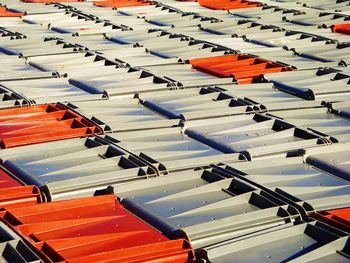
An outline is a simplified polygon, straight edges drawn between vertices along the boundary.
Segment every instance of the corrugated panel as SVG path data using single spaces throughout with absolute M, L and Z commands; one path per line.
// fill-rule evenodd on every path
M 188 40 L 181 38 L 174 38 L 168 39 L 165 43 L 163 37 L 156 38 L 152 38 L 148 40 L 143 41 L 142 44 L 146 49 L 149 52 L 154 55 L 164 58 L 172 58 L 176 57 L 183 60 L 199 58 L 204 57 L 209 57 L 220 56 L 224 55 L 230 51 L 226 49 L 213 45 L 201 42 L 201 41 Z
M 297 204 L 301 205 L 304 208 L 300 208 L 302 213 L 310 213 L 310 212 L 349 206 L 349 181 L 345 176 L 341 176 L 337 169 L 330 169 L 313 160 L 319 156 L 311 151 L 311 153 L 307 152 L 306 156 L 283 159 L 282 158 L 249 162 L 250 163 L 237 163 L 227 166 L 224 171 L 233 175 L 244 176 L 244 180 L 254 184 L 263 189 L 267 188 L 272 190 L 276 193 L 288 198 Z M 341 167 L 342 157 L 336 154 L 345 154 L 338 147 L 338 152 L 333 152 L 332 148 L 326 149 L 332 152 L 334 156 L 334 164 L 339 163 Z
M 191 65 L 187 64 L 177 63 L 179 64 L 172 65 L 148 66 L 143 68 L 159 76 L 165 77 L 170 80 L 176 82 L 177 86 L 182 87 L 200 87 L 212 85 L 217 85 L 235 83 L 234 78 L 214 78 L 210 75 L 194 70 Z
M 136 217 L 122 207 L 112 194 L 106 196 L 94 197 L 29 206 L 16 209 L 8 209 L 3 218 L 11 225 L 45 256 L 47 262 L 59 262 L 63 261 L 76 262 L 108 262 L 112 259 L 116 262 L 150 262 L 154 260 L 172 262 L 188 262 L 193 259 L 193 252 L 188 242 L 181 240 L 170 240 L 159 232 Z
M 302 46 L 295 49 L 299 56 L 300 56 L 320 61 L 335 61 L 339 63 L 345 63 L 348 65 L 350 62 L 350 43 L 336 43 L 334 44 L 330 44 L 319 47 L 316 47 Z
M 69 83 L 81 89 L 93 94 L 106 94 L 109 96 L 123 96 L 134 97 L 134 93 L 140 93 L 163 90 L 169 90 L 175 87 L 174 86 L 173 81 L 161 76 L 160 78 L 159 76 L 147 71 L 131 68 L 121 68 L 115 69 L 115 66 L 111 66 L 106 70 L 104 66 L 99 68 L 100 74 L 94 69 L 92 69 L 92 74 L 87 76 L 86 71 L 82 71 L 77 65 L 77 71 L 70 71 L 69 75 L 73 77 L 69 78 Z
M 48 199 L 68 198 L 72 196 L 90 196 L 98 189 L 104 188 L 109 185 L 114 183 L 142 179 L 155 175 L 155 171 L 147 166 L 138 159 L 122 150 L 97 138 L 93 137 L 86 139 L 74 139 L 22 147 L 18 150 L 12 149 L 2 151 L 0 155 L 5 167 L 11 171 L 14 175 L 27 184 L 33 184 L 39 186 L 46 194 Z
M 236 37 L 242 37 L 250 39 L 258 39 L 264 36 L 263 35 L 271 37 L 286 34 L 281 29 L 275 26 L 271 25 L 264 25 L 260 23 L 243 19 L 234 19 L 232 16 L 230 19 L 228 18 L 221 22 L 214 24 L 205 26 L 201 24 L 201 28 L 206 31 L 214 34 L 223 35 L 233 35 Z M 275 46 L 270 44 L 269 46 Z
M 74 23 L 61 22 L 57 22 L 51 25 L 50 29 L 53 31 L 60 33 L 68 34 L 81 35 L 99 35 L 107 33 L 116 32 L 128 29 L 124 26 L 120 25 L 116 25 L 107 21 L 85 21 L 87 22 L 78 23 L 72 22 Z
M 162 59 L 158 56 L 152 53 L 154 52 L 149 53 L 146 49 L 135 45 L 121 45 L 121 42 L 117 40 L 113 40 L 113 37 L 94 36 L 90 35 L 77 37 L 68 35 L 63 35 L 63 38 L 66 43 L 69 44 L 80 47 L 83 50 L 98 51 L 102 51 L 104 56 L 112 60 L 115 60 L 122 63 L 123 62 L 130 64 L 134 66 L 139 66 L 165 63 L 175 63 L 178 61 L 176 59 L 168 60 L 172 62 L 162 62 Z M 118 33 L 118 38 L 123 36 L 124 35 L 130 35 L 131 32 L 133 36 L 137 35 L 138 31 L 143 34 L 150 39 L 155 36 L 151 33 L 147 33 L 147 30 L 132 30 L 132 31 L 123 31 L 120 36 Z M 138 57 L 140 61 L 136 61 Z M 148 62 L 147 60 L 154 60 Z M 141 62 L 144 59 L 146 61 Z
M 45 37 L 53 36 L 54 32 L 49 29 L 45 27 L 43 27 L 39 24 L 30 24 L 26 23 L 21 20 L 13 20 L 8 23 L 3 25 L 7 32 L 11 32 L 11 39 L 24 39 L 28 37 L 32 38 Z
M 0 88 L 4 91 L 3 99 L 5 108 L 5 101 L 7 101 L 13 105 L 16 98 L 15 105 L 24 105 L 28 104 L 28 101 L 38 104 L 50 103 L 54 103 L 58 101 L 62 102 L 69 101 L 80 101 L 97 99 L 101 99 L 105 96 L 102 94 L 91 94 L 72 85 L 68 84 L 68 79 L 62 78 L 49 78 L 45 79 L 41 79 L 14 81 L 0 81 L 2 85 Z
M 161 2 L 165 5 L 171 5 L 171 7 L 175 8 L 181 11 L 182 12 L 191 12 L 202 13 L 204 12 L 214 14 L 212 13 L 216 13 L 216 12 L 207 8 L 201 6 L 197 3 L 195 2 L 171 1 L 173 0 L 167 1 L 169 0 L 165 0 Z
M 281 262 L 285 261 L 292 262 L 340 262 L 347 261 L 348 256 L 348 237 L 342 238 L 340 233 L 335 230 L 320 223 L 311 222 L 313 223 L 305 223 L 280 229 L 272 230 L 268 232 L 235 240 L 235 239 L 208 247 L 202 252 L 202 257 L 210 262 L 233 262 L 246 262 Z
M 22 39 L 18 39 L 6 41 L 1 41 L 0 46 L 0 52 L 4 53 L 8 55 L 14 55 L 16 56 L 21 55 L 25 57 L 36 56 L 43 56 L 55 54 L 61 54 L 77 52 L 78 51 L 78 47 L 55 38 L 26 38 Z
M 30 57 L 28 60 L 29 65 L 43 71 L 56 71 L 63 75 L 67 74 L 71 77 L 77 75 L 86 75 L 86 72 L 90 71 L 90 75 L 92 74 L 105 73 L 112 71 L 118 66 L 118 63 L 108 60 L 102 56 L 98 54 L 88 52 L 86 53 L 79 53 L 45 56 Z M 80 65 L 84 64 L 83 69 Z
M 294 30 L 285 30 L 280 27 L 269 24 L 263 24 L 246 20 L 235 20 L 231 18 L 224 22 L 206 26 L 200 25 L 204 30 L 211 33 L 218 34 L 232 35 L 242 37 L 253 43 L 269 47 L 275 47 L 279 46 L 287 48 L 287 49 L 297 51 L 298 54 L 304 52 L 310 51 L 315 52 L 325 50 L 325 51 L 334 49 L 338 46 L 342 45 L 334 44 L 334 40 L 326 37 L 315 35 L 314 32 L 303 32 L 303 26 L 300 26 Z M 322 60 L 326 61 L 333 61 L 334 57 L 329 56 L 329 57 Z M 310 57 L 312 59 L 316 58 Z M 321 58 L 316 59 L 320 60 Z M 238 45 L 237 49 L 239 49 Z
M 306 161 L 311 164 L 319 168 L 344 179 L 350 182 L 350 165 L 348 161 L 350 154 L 349 148 L 350 144 L 348 143 L 343 143 L 339 144 L 335 144 L 331 146 L 327 147 L 327 151 L 310 150 L 305 153 L 307 153 L 306 157 Z
M 53 4 L 44 5 L 38 3 L 26 4 L 20 1 L 7 0 L 3 0 L 0 2 L 4 5 L 8 6 L 12 9 L 14 9 L 20 12 L 25 12 L 28 14 L 41 14 L 39 13 L 46 14 L 57 13 L 59 12 L 64 13 L 66 9 L 60 9 L 60 6 Z
M 284 8 L 281 2 L 283 1 L 279 1 L 278 6 L 277 3 L 273 3 L 277 5 L 266 5 L 258 7 L 247 9 L 240 9 L 232 10 L 229 12 L 239 17 L 246 18 L 251 18 L 260 19 L 263 21 L 266 19 L 273 17 L 277 17 L 276 21 L 277 19 L 287 15 L 292 15 L 303 14 L 303 10 L 297 10 L 294 2 L 289 8 Z M 260 1 L 263 2 L 265 1 Z
M 307 31 L 310 33 L 316 34 L 319 36 L 320 36 L 335 40 L 338 42 L 348 42 L 348 35 L 342 33 L 332 32 L 332 26 L 328 27 L 320 27 L 313 26 L 309 27 L 306 27 Z M 305 28 L 304 26 L 303 28 Z
M 111 60 L 116 61 L 125 67 L 142 67 L 156 65 L 160 65 L 177 64 L 179 59 L 175 57 L 169 57 L 164 58 L 153 52 L 149 52 L 146 48 L 142 47 L 135 47 L 128 45 L 117 45 L 116 44 L 117 48 L 108 50 L 103 52 L 103 55 L 107 58 Z
M 27 65 L 23 59 L 12 57 L 14 56 L 8 56 L 0 54 L 0 56 L 2 63 L 3 67 L 1 67 L 0 72 L 0 81 L 18 80 L 29 79 L 50 78 L 55 77 L 56 74 L 52 72 L 43 72 L 34 68 L 29 65 Z
M 240 84 L 247 84 L 261 81 L 261 76 L 267 73 L 273 73 L 286 71 L 290 71 L 293 69 L 286 65 L 247 55 L 235 54 L 236 55 L 231 55 L 216 57 L 206 58 L 202 58 L 190 60 L 191 65 L 196 69 L 203 72 L 220 78 L 231 77 L 233 76 L 238 82 Z
M 261 111 L 265 108 L 256 103 L 251 103 L 242 99 L 232 96 L 214 87 L 213 88 L 191 89 L 178 90 L 146 94 L 141 94 L 139 97 L 144 105 L 155 111 L 172 119 L 180 119 L 188 120 L 208 118 L 249 113 L 255 111 Z
M 147 162 L 153 165 L 159 172 L 164 173 L 177 170 L 192 169 L 196 167 L 208 165 L 212 163 L 218 163 L 228 161 L 236 161 L 245 160 L 244 156 L 237 154 L 225 154 L 185 135 L 181 130 L 181 128 L 168 128 L 164 129 L 159 129 L 128 132 L 123 132 L 115 134 L 107 134 L 104 138 L 120 147 L 132 152 Z
M 342 1 L 333 0 L 329 1 L 329 0 L 311 0 L 305 1 L 306 0 L 300 2 L 306 6 L 317 9 L 326 10 L 331 10 L 336 12 L 345 11 L 350 11 L 350 5 L 348 1 L 340 0 Z
M 83 117 L 60 105 L 56 104 L 47 104 L 45 105 L 35 106 L 23 108 L 9 109 L 4 109 L 0 110 L 0 131 L 1 148 L 8 148 L 31 144 L 77 137 L 81 137 L 102 133 L 102 129 Z
M 318 108 L 316 109 L 303 109 L 291 111 L 279 111 L 273 112 L 273 115 L 286 121 L 292 123 L 297 126 L 308 129 L 316 133 L 326 136 L 331 136 L 338 141 L 344 142 L 350 140 L 349 134 L 350 130 L 350 120 L 345 119 L 337 115 L 332 114 L 327 108 Z
M 242 115 L 229 117 L 225 117 L 213 119 L 209 122 L 206 120 L 199 120 L 187 122 L 185 133 L 189 136 L 206 144 L 214 148 L 227 153 L 235 153 L 239 152 L 245 154 L 250 159 L 268 157 L 272 155 L 281 154 L 294 153 L 306 148 L 320 146 L 328 143 L 326 139 L 316 135 L 308 131 L 297 127 L 292 124 L 277 119 L 271 118 L 266 115 L 255 114 L 253 115 Z
M 335 67 L 342 63 L 340 61 L 324 60 L 316 59 L 313 57 L 309 57 L 298 55 L 294 51 L 290 50 L 285 50 L 281 47 L 275 49 L 271 48 L 267 48 L 263 50 L 248 52 L 254 55 L 263 57 L 265 59 L 282 63 L 301 71 L 313 69 L 317 69 L 321 67 Z
M 305 14 L 295 15 L 287 17 L 287 20 L 293 23 L 306 26 L 315 25 L 330 25 L 340 23 L 347 21 L 349 21 L 350 17 L 347 15 L 340 14 L 329 12 L 324 12 L 317 10 L 312 10 L 311 12 L 303 13 Z
M 59 10 L 57 7 L 50 5 L 54 10 L 55 11 L 49 15 L 51 16 L 47 16 L 46 13 L 38 12 L 39 13 L 28 14 L 24 20 L 23 18 L 23 22 L 33 24 L 39 24 L 47 26 L 53 22 L 65 22 L 68 24 L 72 24 L 75 22 L 80 22 L 80 24 L 91 24 L 87 21 L 89 21 L 93 19 L 84 14 L 80 14 L 71 11 L 67 12 L 67 10 Z M 24 8 L 28 6 L 30 7 L 30 5 L 26 5 Z
M 163 3 L 158 1 L 156 2 L 154 1 L 152 5 L 144 6 L 133 6 L 117 8 L 119 12 L 129 16 L 139 16 L 143 18 L 145 15 L 150 14 L 155 14 L 153 15 L 159 14 L 163 14 L 167 15 L 170 12 L 174 12 L 172 11 L 178 12 L 178 10 L 171 6 L 163 4 Z
M 196 39 L 194 40 L 205 42 L 214 45 L 214 44 L 211 40 L 211 39 L 215 39 L 223 36 L 219 36 L 203 30 L 202 25 L 202 23 L 196 27 L 183 27 L 179 28 L 175 27 L 166 29 L 166 32 L 173 34 L 182 36 L 183 38 L 192 39 Z M 203 22 L 203 27 L 210 23 L 207 22 Z M 230 34 L 223 37 L 230 38 L 231 38 Z M 222 47 L 225 45 L 218 44 L 218 46 Z M 244 43 L 244 39 L 239 39 L 242 40 Z M 231 48 L 229 49 L 235 49 L 233 48 L 229 47 Z M 214 23 L 215 24 L 219 22 Z
M 4 220 L 26 237 L 27 244 L 48 262 L 202 262 L 290 262 L 344 261 L 350 258 L 348 244 L 346 223 L 326 218 L 325 211 L 350 207 L 349 140 L 349 86 L 350 72 L 347 68 L 349 43 L 346 27 L 350 17 L 347 1 L 286 0 L 234 1 L 201 0 L 196 2 L 171 0 L 151 1 L 86 1 L 66 0 L 62 3 L 32 3 L 9 0 L 0 0 L 4 11 L 27 14 L 22 17 L 0 18 L 0 108 L 12 108 L 3 110 L 3 144 L 8 142 L 6 136 L 16 137 L 5 146 L 22 146 L 0 151 L 0 162 L 4 188 L 21 183 L 28 186 L 0 189 L 0 206 Z M 143 228 L 132 229 L 135 216 L 131 221 L 117 213 L 125 209 L 111 196 L 96 204 L 84 206 L 85 199 L 74 198 L 115 193 L 125 205 L 141 218 L 171 237 L 188 239 L 144 242 L 147 237 Z M 42 205 L 38 202 L 72 198 L 66 202 Z M 66 125 L 70 120 L 87 122 L 86 127 Z M 188 241 L 193 243 L 200 257 L 195 259 Z M 60 139 L 70 137 L 88 137 L 39 143 L 43 141 Z M 311 218 L 316 213 L 323 213 L 325 218 Z M 97 5 L 118 6 L 114 8 L 103 8 Z M 21 112 L 21 125 L 16 113 Z M 214 61 L 219 57 L 230 61 Z M 190 65 L 197 61 L 206 65 Z M 49 115 L 49 122 L 42 120 Z
M 205 23 L 214 23 L 219 21 L 221 21 L 213 17 L 209 17 L 194 13 L 176 13 L 174 12 L 166 16 L 162 14 L 159 15 L 150 13 L 151 14 L 146 14 L 144 18 L 148 23 L 160 26 L 179 27 L 177 28 L 188 27 L 197 26 L 198 24 Z
M 258 34 L 257 37 L 254 33 L 247 37 L 250 41 L 254 42 L 268 46 L 270 45 L 275 46 L 281 46 L 286 47 L 290 50 L 295 50 L 298 54 L 305 46 L 312 48 L 313 50 L 331 48 L 335 47 L 331 44 L 334 42 L 333 40 L 314 35 L 305 33 L 301 33 L 296 31 L 282 31 L 282 32 L 270 34 Z M 333 58 L 328 60 L 333 61 Z
M 111 9 L 112 13 L 108 16 L 108 9 L 107 11 L 106 8 L 101 9 L 100 7 L 99 10 L 90 10 L 86 13 L 91 13 L 98 16 L 99 17 L 107 20 L 113 22 L 111 23 L 117 24 L 121 23 L 121 19 L 123 21 L 121 25 L 128 25 L 128 29 L 129 28 L 133 30 L 137 30 L 144 29 L 142 30 L 150 29 L 165 28 L 164 26 L 160 26 L 148 23 L 141 15 L 139 16 L 134 16 L 127 14 L 129 13 L 124 12 L 120 9 L 116 10 L 118 11 L 116 14 L 116 11 Z M 115 32 L 117 31 L 112 31 L 110 34 L 114 36 L 117 35 L 124 33 L 125 31 Z M 105 34 L 109 34 L 110 33 L 108 32 Z M 144 12 L 139 12 L 142 13 Z
M 114 24 L 121 24 L 128 27 L 134 30 L 139 29 L 156 28 L 160 27 L 153 24 L 153 25 L 146 22 L 143 16 L 148 13 L 157 14 L 169 14 L 174 11 L 170 8 L 166 8 L 161 5 L 154 5 L 142 6 L 140 10 L 135 11 L 134 9 L 138 7 L 113 9 L 111 8 L 101 8 L 95 5 L 92 5 L 91 2 L 80 2 L 78 3 L 70 3 L 69 6 L 74 7 L 74 9 L 82 13 L 92 15 L 95 19 L 102 20 L 106 20 L 111 22 Z
M 161 14 L 166 14 L 166 15 L 173 12 L 177 12 L 177 10 L 172 7 L 168 6 L 165 6 L 163 3 L 159 2 L 153 2 L 149 1 L 149 5 L 134 6 L 130 6 L 115 8 L 117 9 L 119 14 L 126 16 L 133 16 L 141 18 L 148 14 L 152 14 L 156 15 Z M 96 11 L 101 11 L 101 7 L 100 9 Z M 78 8 L 81 6 L 80 4 Z M 96 6 L 95 4 L 94 7 Z
M 228 239 L 289 222 L 293 217 L 289 208 L 273 197 L 249 184 L 213 169 L 209 170 L 190 171 L 172 174 L 168 176 L 150 179 L 147 185 L 136 183 L 122 185 L 114 187 L 118 197 L 122 198 L 122 202 L 126 207 L 164 232 L 176 236 L 187 236 L 195 248 L 219 242 Z
M 104 36 L 87 35 L 78 37 L 65 34 L 61 34 L 63 35 L 60 35 L 61 39 L 61 41 L 66 43 L 67 45 L 71 45 L 79 47 L 81 51 L 85 50 L 96 51 L 103 51 L 103 53 L 108 50 L 114 50 L 119 49 L 122 47 L 121 46 L 114 42 L 109 40 Z
M 173 34 L 166 31 L 154 30 L 144 31 L 146 30 L 139 30 L 133 33 L 127 32 L 123 32 L 123 34 L 116 36 L 111 36 L 109 39 L 119 44 L 124 45 L 132 44 L 145 47 L 147 51 L 156 56 L 163 58 L 173 58 L 177 57 L 185 60 L 186 59 L 201 57 L 216 56 L 224 55 L 225 53 L 230 52 L 229 50 L 203 41 L 191 40 L 187 37 L 182 36 L 178 34 Z
M 283 49 L 283 47 L 267 47 L 258 43 L 248 42 L 242 38 L 235 38 L 228 35 L 213 35 L 211 38 L 203 34 L 197 37 L 202 40 L 207 39 L 211 42 L 218 45 L 234 50 L 239 53 L 248 53 L 252 55 L 261 57 L 267 60 L 274 61 L 288 65 L 298 70 L 315 69 L 322 67 L 334 67 L 338 66 L 340 62 L 334 61 L 323 61 L 315 60 L 312 58 L 308 58 L 297 55 L 294 51 L 290 50 Z
M 27 15 L 23 21 L 29 23 L 40 24 L 47 25 L 51 30 L 55 32 L 64 34 L 85 35 L 100 35 L 109 32 L 115 32 L 127 29 L 129 28 L 120 25 L 116 25 L 107 21 L 96 20 L 92 17 L 88 15 L 73 11 L 68 11 L 65 13 L 54 13 L 49 16 L 45 14 L 37 14 Z
M 308 108 L 312 108 L 321 107 L 323 101 L 311 101 L 303 99 L 282 91 L 275 88 L 272 83 L 262 83 L 260 84 L 245 84 L 244 86 L 236 85 L 221 85 L 216 87 L 220 89 L 228 95 L 241 98 L 245 101 L 254 105 L 259 104 L 262 110 L 264 109 L 270 111 L 268 112 L 279 110 L 295 109 Z
M 266 180 L 270 179 L 270 183 L 266 181 L 267 185 L 271 184 L 272 185 L 277 183 L 285 184 L 291 186 L 298 186 L 301 181 L 300 187 L 305 187 L 312 186 L 312 184 L 319 183 L 319 185 L 331 184 L 334 185 L 344 185 L 345 181 L 332 176 L 327 172 L 322 171 L 319 167 L 315 167 L 305 162 L 304 157 L 300 156 L 300 157 L 281 158 L 262 160 L 257 160 L 250 162 L 239 163 L 231 165 L 230 166 L 235 169 L 237 173 L 253 181 Z
M 168 40 L 171 35 L 170 34 L 163 31 L 158 30 L 154 30 L 148 29 L 149 30 L 140 29 L 139 30 L 125 31 L 123 31 L 117 34 L 118 35 L 107 34 L 109 40 L 121 45 L 136 45 L 134 44 L 142 45 L 142 42 L 146 40 L 158 37 L 161 37 L 162 39 L 166 39 Z
M 332 69 L 325 68 L 309 71 L 304 71 L 288 72 L 277 74 L 265 75 L 266 79 L 273 83 L 275 87 L 281 90 L 309 100 L 319 99 L 328 100 L 332 100 L 335 98 L 344 98 L 344 96 L 348 96 L 349 88 L 349 81 L 350 77 L 348 74 Z
M 122 100 L 92 101 L 68 103 L 67 106 L 82 115 L 88 118 L 99 125 L 101 127 L 103 127 L 105 132 L 123 132 L 128 131 L 150 129 L 166 127 L 179 126 L 179 120 L 170 120 L 152 111 L 140 104 L 138 99 L 124 99 Z

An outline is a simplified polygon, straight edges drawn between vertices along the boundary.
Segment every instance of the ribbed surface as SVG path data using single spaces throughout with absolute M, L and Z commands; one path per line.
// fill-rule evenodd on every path
M 348 262 L 350 258 L 350 57 L 350 5 L 348 0 L 27 0 L 0 0 L 0 209 L 0 218 L 8 227 L 0 225 L 0 239 L 1 261 L 18 262 L 161 263 L 180 262 L 196 263 L 267 262 Z

